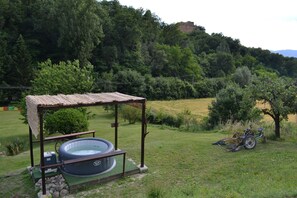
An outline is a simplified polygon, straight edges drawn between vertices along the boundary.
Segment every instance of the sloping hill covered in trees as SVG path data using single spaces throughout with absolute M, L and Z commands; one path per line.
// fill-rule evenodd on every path
M 167 24 L 159 19 L 152 11 L 123 6 L 118 1 L 74 0 L 54 0 L 50 1 L 40 0 L 27 1 L 21 0 L 0 0 L 0 93 L 3 103 L 20 96 L 22 90 L 17 89 L 11 90 L 10 87 L 30 87 L 36 71 L 40 69 L 38 63 L 43 62 L 49 59 L 54 62 L 79 60 L 80 68 L 92 64 L 95 82 L 91 91 L 103 92 L 112 91 L 117 91 L 146 97 L 150 99 L 168 99 L 191 98 L 212 97 L 232 79 L 237 68 L 246 67 L 253 73 L 272 71 L 278 74 L 295 78 L 297 74 L 297 59 L 285 57 L 260 48 L 248 48 L 242 45 L 238 39 L 233 39 L 220 33 L 207 34 L 204 27 L 198 26 L 194 31 L 187 33 L 181 32 L 177 24 Z

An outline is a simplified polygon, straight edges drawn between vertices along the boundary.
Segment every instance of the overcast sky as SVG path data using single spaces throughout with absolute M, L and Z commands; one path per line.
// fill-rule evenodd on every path
M 259 47 L 263 49 L 274 50 L 292 49 L 297 50 L 297 0 L 178 0 L 119 0 L 120 4 L 137 8 L 149 9 L 160 18 L 162 22 L 169 24 L 184 21 L 182 22 L 190 21 L 205 28 L 207 33 L 221 33 L 234 39 L 239 39 L 242 45 L 249 47 Z

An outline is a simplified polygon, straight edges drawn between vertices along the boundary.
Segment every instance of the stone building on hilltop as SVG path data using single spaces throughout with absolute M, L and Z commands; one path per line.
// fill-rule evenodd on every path
M 185 33 L 190 33 L 194 31 L 195 30 L 200 30 L 204 31 L 205 30 L 204 28 L 200 26 L 197 26 L 193 23 L 195 22 L 188 21 L 186 22 L 181 22 L 177 23 L 178 26 L 180 30 L 181 31 Z
M 183 32 L 188 33 L 192 32 L 195 28 L 194 22 L 189 21 L 187 22 L 180 22 L 178 23 L 179 29 Z

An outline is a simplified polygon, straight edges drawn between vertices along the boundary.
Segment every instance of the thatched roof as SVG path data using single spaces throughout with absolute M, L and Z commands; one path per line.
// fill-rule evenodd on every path
M 36 138 L 39 133 L 39 127 L 40 123 L 38 115 L 38 109 L 62 108 L 70 107 L 89 106 L 99 105 L 103 104 L 120 103 L 137 102 L 141 102 L 145 101 L 145 98 L 128 95 L 116 92 L 111 93 L 95 93 L 81 94 L 65 95 L 61 94 L 57 95 L 44 95 L 34 96 L 30 95 L 26 97 L 27 113 L 28 122 L 33 133 Z

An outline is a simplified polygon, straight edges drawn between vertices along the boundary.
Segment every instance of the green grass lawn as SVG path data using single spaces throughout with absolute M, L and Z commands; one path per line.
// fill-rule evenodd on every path
M 287 142 L 269 141 L 265 144 L 258 144 L 254 150 L 242 150 L 234 153 L 226 151 L 217 146 L 210 145 L 211 143 L 225 137 L 226 134 L 211 132 L 189 133 L 162 126 L 148 125 L 149 134 L 146 139 L 145 164 L 149 168 L 147 173 L 128 177 L 102 185 L 91 186 L 87 189 L 72 196 L 75 197 L 140 197 L 169 197 L 253 197 L 297 197 L 296 179 L 297 175 L 297 142 Z M 0 197 L 12 197 L 16 195 L 31 197 L 34 193 L 33 185 L 24 170 L 30 163 L 29 152 L 27 151 L 15 156 L 0 156 Z M 121 120 L 119 130 L 119 147 L 127 152 L 127 157 L 132 158 L 139 165 L 140 159 L 140 124 L 129 125 Z M 0 112 L 1 127 L 0 132 L 0 138 L 1 144 L 12 136 L 27 136 L 29 128 L 20 121 L 18 112 Z M 90 129 L 94 129 L 98 132 L 95 136 L 104 138 L 113 142 L 114 134 L 110 125 L 113 121 L 113 117 L 103 111 L 101 107 L 92 108 L 92 112 L 96 114 L 90 121 Z M 46 150 L 52 150 L 52 144 L 46 145 Z M 38 147 L 33 150 L 38 157 Z M 2 122 L 7 124 L 3 127 Z

